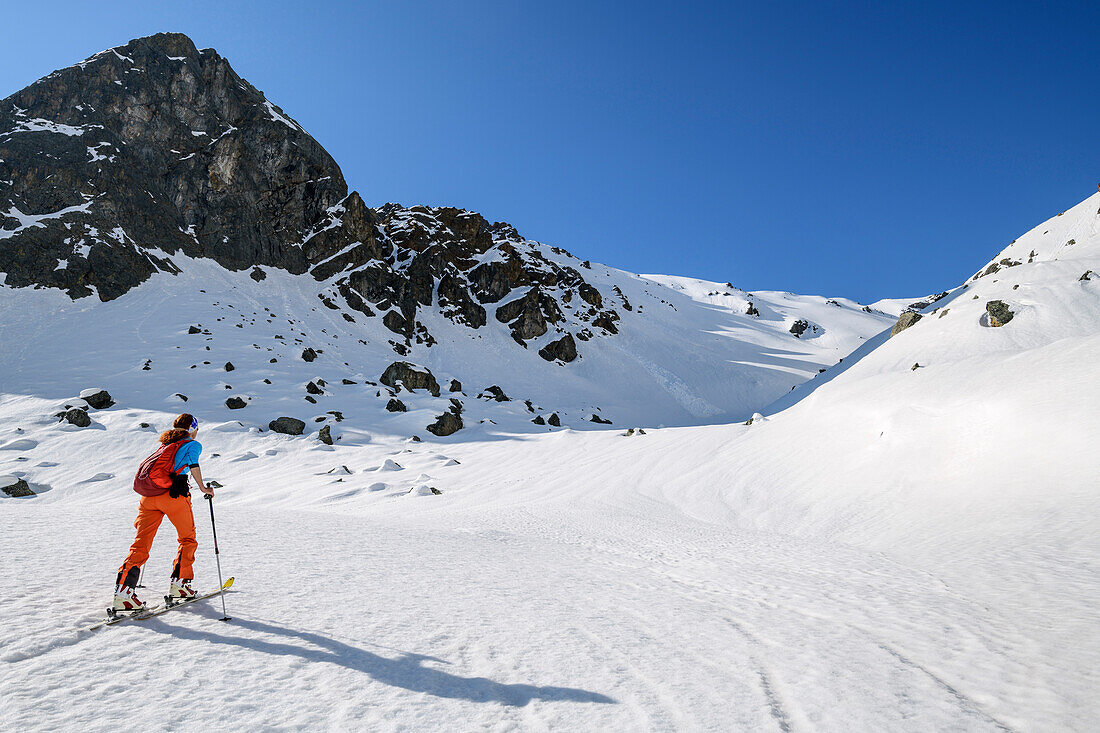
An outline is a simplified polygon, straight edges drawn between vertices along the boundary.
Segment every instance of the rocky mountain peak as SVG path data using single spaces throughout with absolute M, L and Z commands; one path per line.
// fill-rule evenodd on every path
M 9 285 L 63 288 L 71 297 L 117 298 L 158 272 L 178 272 L 172 254 L 212 259 L 230 270 L 271 267 L 311 276 L 320 283 L 318 296 L 326 306 L 344 311 L 346 320 L 380 317 L 398 354 L 415 344 L 430 346 L 437 341 L 417 317 L 425 309 L 436 309 L 455 324 L 474 329 L 501 322 L 523 349 L 534 339 L 570 344 L 614 332 L 619 316 L 575 267 L 548 255 L 570 256 L 523 239 L 514 227 L 459 208 L 387 204 L 374 210 L 348 189 L 337 163 L 298 123 L 233 71 L 228 61 L 210 49 L 199 51 L 185 34 L 162 33 L 109 49 L 52 74 L 0 102 L 0 269 Z M 575 349 L 545 349 L 541 340 L 534 350 L 548 360 L 573 361 Z
M 157 34 L 100 53 L 42 79 L 0 102 L 0 237 L 19 240 L 26 246 L 0 255 L 10 285 L 41 284 L 63 288 L 76 298 L 95 291 L 104 299 L 115 298 L 159 269 L 171 269 L 162 255 L 180 250 L 191 256 L 210 257 L 232 269 L 265 264 L 302 273 L 308 266 L 303 252 L 295 246 L 318 218 L 348 194 L 339 166 L 302 128 L 235 72 L 226 60 L 211 50 L 201 51 L 183 34 Z

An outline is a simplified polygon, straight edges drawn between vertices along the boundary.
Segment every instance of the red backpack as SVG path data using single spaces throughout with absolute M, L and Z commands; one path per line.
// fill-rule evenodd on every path
M 142 461 L 138 469 L 134 482 L 134 491 L 143 496 L 157 496 L 167 493 L 173 484 L 173 478 L 176 474 L 175 469 L 175 457 L 180 447 L 190 441 L 185 438 L 159 447 L 155 452 Z

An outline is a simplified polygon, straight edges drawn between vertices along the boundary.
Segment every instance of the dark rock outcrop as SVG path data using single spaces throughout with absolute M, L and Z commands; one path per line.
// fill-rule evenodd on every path
M 302 359 L 307 362 L 311 362 L 315 361 L 318 355 L 317 351 L 310 347 L 303 350 L 301 356 Z
M 990 327 L 1001 327 L 1011 321 L 1015 314 L 1003 301 L 997 300 L 993 300 L 986 303 L 986 310 Z
M 19 201 L 0 196 L 0 211 L 15 205 L 27 213 L 70 212 L 49 220 L 49 225 L 18 232 L 19 246 L 0 248 L 0 269 L 9 272 L 8 284 L 38 283 L 65 289 L 75 297 L 97 292 L 104 301 L 119 296 L 157 270 L 172 271 L 173 265 L 150 249 L 211 257 L 232 270 L 263 264 L 298 272 L 306 270 L 307 248 L 295 246 L 310 234 L 309 225 L 347 195 L 340 169 L 322 147 L 249 83 L 237 76 L 227 61 L 210 48 L 200 52 L 185 35 L 162 33 L 102 52 L 77 65 L 59 70 L 0 102 L 0 179 L 12 179 Z M 59 260 L 68 260 L 67 268 L 50 273 Z
M 327 425 L 319 429 L 318 438 L 322 443 L 328 445 L 333 445 L 333 439 L 331 436 L 331 427 Z
M 463 423 L 460 416 L 451 410 L 438 416 L 434 422 L 426 427 L 428 431 L 440 437 L 444 437 L 454 433 L 463 428 Z
M 409 390 L 426 389 L 434 396 L 438 397 L 440 393 L 440 388 L 434 376 L 427 368 L 419 367 L 407 362 L 399 361 L 391 364 L 380 377 L 379 382 L 397 391 L 402 386 Z
M 241 409 L 245 408 L 247 406 L 247 402 L 242 398 L 234 396 L 227 399 L 225 402 L 226 407 L 232 410 Z
M 577 350 L 575 342 L 571 334 L 567 334 L 563 337 L 548 344 L 538 352 L 539 356 L 548 361 L 560 360 L 567 363 L 572 361 L 577 358 Z
M 496 312 L 497 321 L 509 324 L 514 338 L 523 342 L 547 333 L 547 323 L 556 323 L 562 320 L 562 314 L 556 301 L 537 287 L 533 287 L 523 296 L 499 307 Z
M 54 415 L 59 418 L 59 422 L 63 420 L 78 427 L 87 427 L 91 425 L 91 420 L 86 410 L 79 408 L 72 408 Z
M 3 480 L 0 490 L 11 497 L 23 497 L 36 495 L 34 491 L 30 489 L 28 484 L 24 479 L 12 477 L 1 477 Z
M 302 421 L 291 417 L 282 416 L 274 420 L 269 423 L 269 429 L 273 432 L 290 435 L 299 435 L 303 434 L 306 424 Z
M 390 412 L 407 412 L 407 406 L 402 401 L 395 398 L 391 398 L 386 405 L 386 410 Z
M 90 389 L 81 392 L 80 396 L 92 409 L 105 409 L 112 406 L 116 403 L 111 396 L 106 390 L 100 389 Z
M 498 385 L 493 385 L 487 388 L 477 396 L 480 398 L 484 398 L 491 399 L 498 402 L 506 402 L 511 400 Z
M 418 316 L 422 309 L 435 307 L 447 319 L 469 329 L 491 328 L 486 310 L 517 290 L 525 294 L 496 308 L 495 316 L 522 346 L 555 325 L 585 340 L 617 334 L 619 315 L 581 274 L 591 263 L 562 264 L 563 250 L 554 247 L 555 259 L 504 221 L 491 223 L 477 213 L 450 207 L 384 205 L 373 209 L 347 187 L 337 163 L 297 123 L 233 70 L 228 61 L 212 49 L 198 50 L 184 34 L 163 33 L 133 41 L 53 73 L 0 102 L 0 272 L 7 272 L 6 285 L 61 288 L 74 298 L 95 295 L 104 301 L 117 298 L 156 273 L 179 273 L 166 253 L 208 258 L 261 282 L 270 268 L 314 277 L 321 302 L 352 323 L 381 314 L 395 352 L 407 354 L 413 342 L 430 346 L 437 341 Z M 632 309 L 622 292 L 615 291 L 624 309 Z M 311 362 L 318 353 L 306 348 L 302 358 Z M 195 325 L 187 333 L 206 333 Z

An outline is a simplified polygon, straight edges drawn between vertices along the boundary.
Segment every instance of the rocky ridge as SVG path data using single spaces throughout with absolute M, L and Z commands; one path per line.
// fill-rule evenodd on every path
M 887 324 L 886 313 L 850 301 L 766 291 L 750 293 L 726 284 L 672 276 L 638 275 L 579 259 L 564 250 L 526 239 L 511 226 L 459 208 L 367 204 L 348 188 L 337 164 L 303 128 L 235 72 L 224 58 L 178 34 L 160 34 L 111 49 L 50 75 L 0 102 L 0 287 L 6 336 L 33 349 L 45 345 L 23 328 L 28 311 L 48 308 L 52 335 L 80 339 L 93 328 L 100 337 L 81 356 L 106 348 L 105 363 L 133 360 L 140 383 L 52 363 L 44 376 L 16 365 L 6 388 L 37 395 L 48 378 L 63 396 L 95 375 L 130 407 L 143 403 L 271 430 L 272 417 L 308 418 L 309 423 L 383 421 L 397 432 L 447 437 L 456 431 L 577 427 L 609 424 L 685 424 L 747 413 L 838 358 Z M 61 404 L 48 413 L 73 430 L 95 423 L 87 411 Z
M 552 262 L 510 225 L 459 208 L 387 205 L 372 209 L 348 188 L 337 163 L 302 127 L 234 71 L 227 60 L 211 49 L 200 50 L 183 34 L 162 33 L 103 51 L 78 64 L 53 73 L 0 102 L 0 269 L 7 285 L 61 288 L 74 299 L 94 295 L 105 301 L 116 299 L 157 272 L 175 272 L 170 253 L 209 258 L 232 270 L 252 269 L 254 279 L 264 279 L 264 266 L 312 276 L 318 283 L 318 297 L 327 307 L 342 310 L 347 321 L 377 317 L 393 335 L 392 350 L 405 355 L 413 343 L 431 346 L 437 340 L 418 316 L 429 307 L 455 323 L 476 331 L 493 319 L 506 324 L 520 347 L 549 334 L 534 347 L 547 360 L 571 361 L 579 356 L 575 342 L 615 334 L 619 314 L 577 268 Z

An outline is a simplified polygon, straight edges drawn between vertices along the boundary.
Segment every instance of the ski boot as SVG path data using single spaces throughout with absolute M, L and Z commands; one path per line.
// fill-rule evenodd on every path
M 108 610 L 108 615 L 113 618 L 121 614 L 132 614 L 146 610 L 146 604 L 137 597 L 132 586 L 116 586 L 113 604 Z
M 167 606 L 171 606 L 194 599 L 197 594 L 195 590 L 190 587 L 191 579 L 174 579 L 171 580 L 169 595 L 165 596 L 165 602 Z

